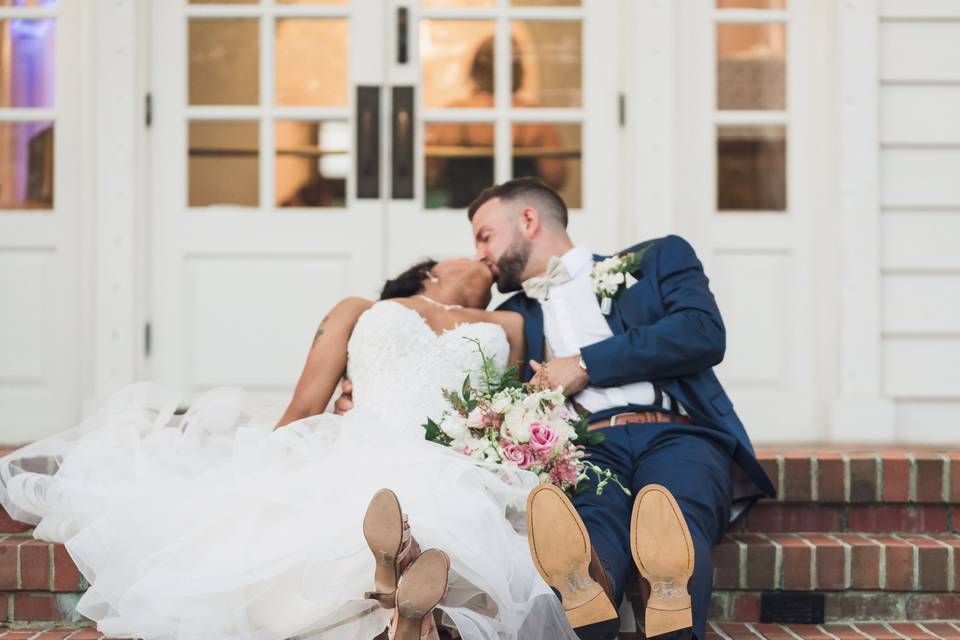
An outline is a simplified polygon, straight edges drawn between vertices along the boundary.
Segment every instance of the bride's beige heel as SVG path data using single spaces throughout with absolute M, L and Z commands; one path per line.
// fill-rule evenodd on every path
M 424 618 L 431 615 L 434 608 L 444 596 L 447 589 L 450 565 L 449 557 L 442 551 L 435 549 L 428 549 L 409 565 L 401 577 L 396 594 L 396 615 L 389 636 L 393 640 L 421 640 L 425 638 L 436 640 L 438 635 L 435 625 L 431 622 L 426 635 L 422 635 Z
M 381 489 L 374 495 L 369 504 L 363 522 L 363 535 L 375 559 L 374 584 L 375 590 L 364 594 L 364 598 L 377 600 L 382 608 L 393 608 L 400 574 L 400 565 L 410 546 L 410 540 L 399 502 L 395 494 L 387 489 Z

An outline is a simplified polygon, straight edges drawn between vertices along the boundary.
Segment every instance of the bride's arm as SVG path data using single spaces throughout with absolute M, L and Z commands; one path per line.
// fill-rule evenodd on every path
M 522 315 L 518 313 L 510 311 L 492 311 L 486 313 L 490 314 L 491 320 L 503 327 L 507 335 L 510 347 L 509 360 L 508 366 L 518 365 L 522 371 L 525 363 L 526 351 L 524 328 L 524 320 Z
M 347 361 L 347 344 L 359 316 L 372 305 L 372 301 L 360 298 L 347 298 L 336 305 L 319 325 L 302 372 L 289 405 L 280 420 L 276 428 L 282 427 L 301 418 L 322 413 L 326 407 L 339 381 L 345 372 Z

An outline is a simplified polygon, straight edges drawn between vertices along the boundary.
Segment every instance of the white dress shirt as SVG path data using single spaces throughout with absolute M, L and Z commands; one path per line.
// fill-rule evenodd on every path
M 613 334 L 601 310 L 590 274 L 593 266 L 593 255 L 589 250 L 575 246 L 560 258 L 572 279 L 567 282 L 550 287 L 545 298 L 540 300 L 543 313 L 547 358 L 577 356 L 582 348 L 613 336 Z M 656 392 L 651 382 L 636 382 L 617 387 L 604 388 L 589 386 L 573 396 L 575 401 L 591 412 L 632 404 L 641 405 L 654 405 Z M 664 406 L 669 409 L 671 399 L 664 393 Z

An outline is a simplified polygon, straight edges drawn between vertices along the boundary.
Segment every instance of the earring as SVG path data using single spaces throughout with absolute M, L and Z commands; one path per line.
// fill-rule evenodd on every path
M 430 282 L 435 284 L 440 282 L 438 281 L 440 281 L 438 277 L 434 275 L 431 271 L 427 271 L 427 276 Z

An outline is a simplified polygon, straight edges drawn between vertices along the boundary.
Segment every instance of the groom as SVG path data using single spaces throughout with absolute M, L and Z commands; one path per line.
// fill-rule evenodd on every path
M 749 438 L 712 369 L 724 359 L 725 328 L 701 264 L 690 245 L 680 237 L 669 236 L 635 245 L 619 253 L 628 267 L 627 288 L 615 296 L 605 296 L 590 277 L 596 263 L 604 258 L 574 244 L 567 233 L 567 206 L 556 192 L 533 178 L 519 178 L 484 190 L 468 208 L 479 259 L 489 267 L 501 292 L 520 291 L 499 307 L 524 315 L 527 358 L 525 378 L 554 387 L 561 385 L 577 410 L 588 417 L 590 429 L 605 436 L 603 442 L 587 448 L 592 462 L 612 470 L 633 493 L 630 497 L 611 484 L 598 496 L 591 486 L 570 503 L 563 493 L 546 484 L 531 493 L 527 513 L 531 553 L 539 571 L 562 600 L 570 623 L 581 638 L 615 638 L 619 625 L 616 610 L 634 565 L 639 569 L 646 598 L 645 629 L 646 637 L 704 637 L 713 579 L 712 546 L 720 541 L 731 520 L 762 495 L 774 496 L 774 489 L 756 459 Z

